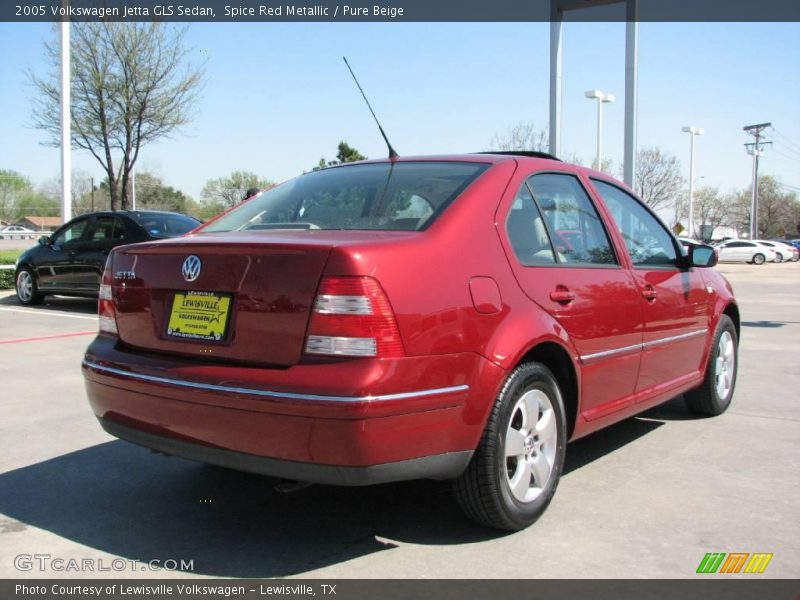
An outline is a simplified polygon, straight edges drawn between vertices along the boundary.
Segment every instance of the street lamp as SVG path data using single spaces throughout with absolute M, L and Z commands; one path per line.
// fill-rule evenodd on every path
M 585 92 L 585 97 L 589 99 L 596 99 L 598 115 L 597 120 L 597 147 L 596 154 L 597 170 L 602 170 L 602 164 L 601 160 L 602 154 L 602 105 L 605 103 L 610 103 L 615 101 L 615 96 L 612 94 L 608 94 L 598 90 L 590 90 Z
M 689 182 L 689 196 L 688 219 L 688 229 L 687 234 L 689 238 L 694 238 L 693 211 L 694 171 L 694 142 L 695 136 L 703 135 L 705 131 L 701 128 L 693 126 L 686 126 L 682 128 L 682 132 L 690 134 L 690 159 Z

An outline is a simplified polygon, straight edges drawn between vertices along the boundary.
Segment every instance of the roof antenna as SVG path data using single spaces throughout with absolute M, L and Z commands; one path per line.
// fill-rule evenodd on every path
M 389 159 L 392 160 L 397 159 L 399 156 L 396 151 L 392 147 L 369 102 L 353 71 L 344 55 L 343 59 L 369 109 L 378 126 L 380 132 L 387 145 L 389 152 Z

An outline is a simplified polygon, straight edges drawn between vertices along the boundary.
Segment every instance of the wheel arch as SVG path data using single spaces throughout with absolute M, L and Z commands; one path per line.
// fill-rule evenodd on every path
M 579 407 L 579 382 L 577 369 L 568 351 L 559 343 L 552 341 L 541 341 L 529 349 L 518 361 L 517 366 L 522 363 L 535 361 L 544 365 L 552 372 L 556 379 L 562 392 L 562 397 L 567 420 L 567 439 L 571 438 L 575 428 Z
M 741 325 L 739 309 L 735 302 L 729 302 L 723 310 L 722 313 L 729 317 L 733 321 L 737 336 L 737 340 L 740 339 L 740 329 Z

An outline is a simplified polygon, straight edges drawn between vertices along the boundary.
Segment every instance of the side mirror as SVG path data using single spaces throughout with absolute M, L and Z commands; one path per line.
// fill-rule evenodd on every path
M 49 236 L 42 236 L 38 238 L 38 244 L 44 246 L 45 246 L 49 245 L 50 241 L 50 240 Z
M 716 266 L 718 258 L 716 249 L 711 246 L 703 244 L 691 244 L 688 248 L 688 264 L 692 267 L 699 267 L 704 268 Z

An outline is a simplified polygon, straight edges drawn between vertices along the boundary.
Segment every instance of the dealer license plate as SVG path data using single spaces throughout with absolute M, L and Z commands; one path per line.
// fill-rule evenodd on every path
M 167 337 L 209 341 L 220 341 L 225 338 L 229 316 L 231 297 L 227 295 L 208 292 L 194 291 L 190 292 L 175 292 L 167 328 Z

